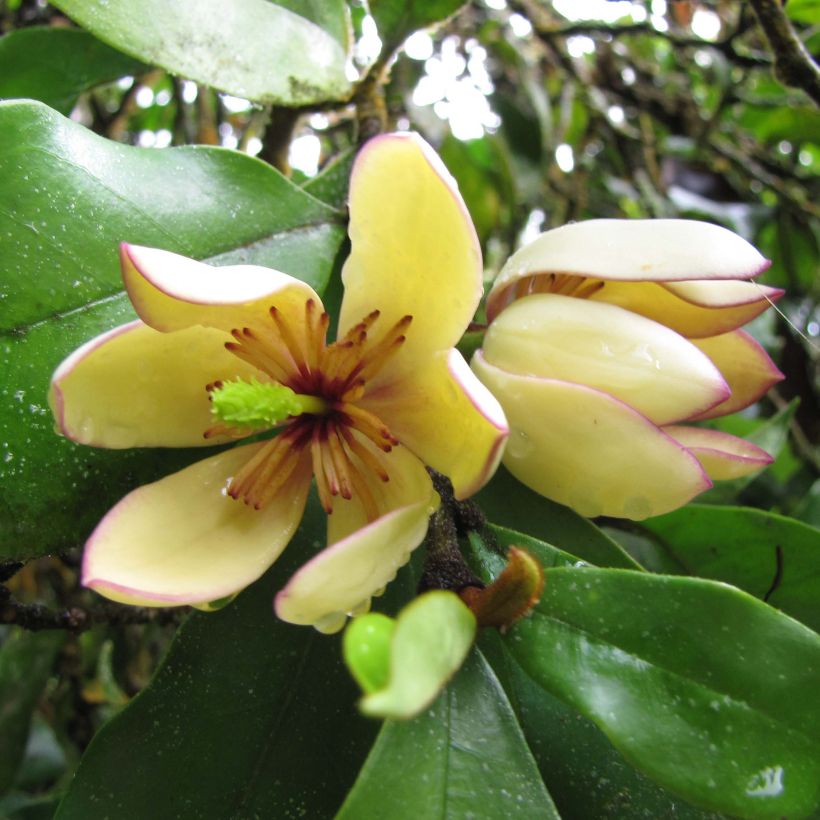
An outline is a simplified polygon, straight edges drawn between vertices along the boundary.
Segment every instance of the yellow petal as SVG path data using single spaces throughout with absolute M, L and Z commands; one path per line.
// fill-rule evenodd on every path
M 422 461 L 450 478 L 457 498 L 465 498 L 476 492 L 486 483 L 497 468 L 508 429 L 502 409 L 495 398 L 471 371 L 458 350 L 438 353 L 423 366 L 394 383 L 377 389 L 362 400 L 362 404 L 385 422 L 393 434 Z
M 512 474 L 532 489 L 587 516 L 608 515 L 638 520 L 678 508 L 712 485 L 694 456 L 636 411 L 604 393 L 584 386 L 548 379 L 515 375 L 489 364 L 480 350 L 472 361 L 472 368 L 501 401 L 511 430 L 503 461 Z
M 713 406 L 729 396 L 728 387 L 714 364 L 686 339 L 658 323 L 612 305 L 552 294 L 537 294 L 518 299 L 497 317 L 486 333 L 483 351 L 488 362 L 508 372 L 582 384 L 604 392 L 622 401 L 658 425 L 688 418 Z
M 488 299 L 488 317 L 493 318 L 513 297 L 513 290 L 522 279 L 543 274 L 556 273 L 623 282 L 649 281 L 658 282 L 710 279 L 748 279 L 764 271 L 770 264 L 755 248 L 739 236 L 724 228 L 699 221 L 671 219 L 639 220 L 597 219 L 566 225 L 546 232 L 514 254 L 499 273 Z
M 157 446 L 186 447 L 220 443 L 224 438 L 205 439 L 202 434 L 214 423 L 205 386 L 216 379 L 266 377 L 227 351 L 223 345 L 229 337 L 221 331 L 210 328 L 193 327 L 171 333 L 160 333 L 137 320 L 96 337 L 69 356 L 55 371 L 51 384 L 50 401 L 60 433 L 77 442 L 97 447 L 120 448 Z
M 664 431 L 694 454 L 712 480 L 724 480 L 737 478 L 751 474 L 771 463 L 773 459 L 768 453 L 750 442 L 716 430 L 705 428 L 673 425 L 665 427 Z
M 760 344 L 746 332 L 739 330 L 733 332 L 704 339 L 692 340 L 694 344 L 716 365 L 731 388 L 732 394 L 728 399 L 700 415 L 691 418 L 700 420 L 729 414 L 746 407 L 758 400 L 775 384 L 784 378 Z
M 163 331 L 177 330 L 196 325 L 211 327 L 225 331 L 270 322 L 268 310 L 274 305 L 286 316 L 294 315 L 301 323 L 304 316 L 305 301 L 310 298 L 322 309 L 321 300 L 310 286 L 284 273 L 266 267 L 247 265 L 216 267 L 166 251 L 123 243 L 121 247 L 121 264 L 124 283 L 136 311 L 146 324 Z
M 405 342 L 390 367 L 396 373 L 410 369 L 433 353 L 453 347 L 472 318 L 482 294 L 482 266 L 480 248 L 475 231 L 456 184 L 434 151 L 416 134 L 392 134 L 371 139 L 360 153 L 353 168 L 350 186 L 350 225 L 351 251 L 342 272 L 345 289 L 339 325 L 340 336 L 376 308 L 382 313 L 377 326 L 385 331 L 406 315 L 414 316 Z
M 429 517 L 438 505 L 439 499 L 421 462 L 404 448 L 398 446 L 384 459 L 390 480 L 384 484 L 373 474 L 367 475 L 368 485 L 378 504 L 379 517 L 368 524 L 362 504 L 355 494 L 352 500 L 337 499 L 328 521 L 328 547 L 298 571 L 275 599 L 276 614 L 284 620 L 296 624 L 313 624 L 323 631 L 334 631 L 342 627 L 348 614 L 366 611 L 371 597 L 392 580 L 425 536 Z
M 763 312 L 771 303 L 766 297 L 777 296 L 778 291 L 769 296 L 768 291 L 775 291 L 749 282 L 706 282 L 698 284 L 720 288 L 731 283 L 735 298 L 741 298 L 738 303 L 718 304 L 717 293 L 713 294 L 712 304 L 705 306 L 680 297 L 670 286 L 652 283 L 606 282 L 603 287 L 590 296 L 591 300 L 617 305 L 659 322 L 689 338 L 700 338 L 718 335 L 737 329 Z M 747 291 L 743 299 L 736 289 L 741 287 Z
M 227 481 L 263 444 L 251 444 L 220 453 L 149 485 L 138 488 L 125 497 L 101 521 L 86 544 L 81 582 L 108 598 L 125 603 L 152 606 L 205 604 L 236 593 L 258 578 L 273 563 L 290 540 L 301 518 L 310 484 L 310 459 L 304 460 L 288 485 L 288 493 L 277 496 L 269 505 L 258 511 L 225 495 Z

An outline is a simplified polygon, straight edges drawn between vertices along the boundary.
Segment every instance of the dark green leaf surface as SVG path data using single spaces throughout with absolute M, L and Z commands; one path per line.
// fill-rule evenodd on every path
M 171 4 L 162 0 L 59 0 L 56 5 L 76 22 L 104 41 L 147 63 L 159 65 L 171 72 L 250 100 L 288 105 L 301 105 L 346 97 L 350 85 L 345 76 L 346 52 L 338 40 L 310 20 L 267 0 L 233 0 L 228 6 L 219 0 L 179 0 Z M 337 10 L 341 4 L 334 1 L 333 6 Z
M 454 13 L 464 4 L 464 0 L 371 0 L 369 7 L 376 22 L 379 34 L 386 48 L 391 51 L 398 47 L 410 34 L 419 29 L 424 28 L 442 20 Z
M 0 647 L 0 750 L 0 795 L 12 785 L 26 747 L 33 712 L 43 688 L 51 673 L 55 656 L 65 640 L 63 632 L 47 631 L 34 633 L 15 629 Z
M 5 488 L 0 501 L 0 557 L 27 558 L 81 544 L 101 515 L 127 491 L 206 455 L 208 451 L 101 451 L 72 444 L 55 435 L 46 399 L 50 375 L 62 359 L 86 340 L 135 316 L 121 289 L 117 247 L 121 240 L 164 248 L 219 264 L 254 263 L 275 267 L 305 280 L 322 293 L 345 235 L 337 213 L 287 181 L 269 166 L 243 155 L 221 149 L 189 148 L 158 151 L 122 146 L 100 138 L 38 103 L 0 103 L 0 211 L 3 239 L 0 245 L 0 358 L 5 379 L 0 392 L 0 480 Z
M 544 595 L 530 617 L 514 627 L 507 639 L 508 648 L 522 668 L 540 686 L 570 704 L 594 721 L 629 760 L 665 787 L 704 807 L 749 818 L 806 817 L 820 802 L 820 710 L 816 709 L 820 661 L 820 636 L 741 591 L 714 582 L 616 570 L 561 568 L 548 570 Z
M 568 508 L 551 501 L 537 494 L 517 481 L 505 468 L 500 467 L 490 483 L 476 496 L 476 500 L 490 521 L 496 524 L 526 532 L 532 536 L 593 564 L 636 569 L 640 566 L 614 541 L 591 522 Z
M 751 508 L 719 507 L 708 505 L 689 505 L 680 510 L 642 522 L 642 526 L 657 539 L 658 547 L 680 565 L 684 573 L 724 581 L 762 598 L 771 590 L 768 602 L 816 630 L 820 629 L 820 531 L 793 519 Z
M 592 722 L 533 682 L 512 656 L 497 632 L 488 630 L 483 633 L 480 645 L 509 697 L 546 785 L 563 820 L 636 820 L 640 818 L 662 818 L 666 820 L 712 820 L 719 816 L 697 808 L 664 790 L 631 766 Z
M 406 722 L 386 722 L 355 785 L 337 816 L 337 820 L 419 820 L 460 820 L 471 817 L 487 820 L 514 818 L 548 820 L 559 817 L 544 786 L 509 703 L 493 672 L 481 654 L 475 651 L 445 691 L 425 714 Z
M 341 661 L 339 636 L 323 636 L 309 628 L 289 626 L 275 619 L 270 605 L 273 594 L 324 539 L 324 515 L 313 498 L 301 529 L 275 568 L 223 610 L 210 614 L 194 614 L 180 629 L 167 656 L 150 685 L 96 735 L 58 812 L 59 820 L 88 820 L 107 816 L 119 820 L 212 820 L 216 818 L 331 817 L 353 781 L 378 727 L 356 714 L 357 689 Z
M 96 86 L 125 76 L 143 72 L 147 69 L 142 63 L 104 44 L 85 31 L 74 29 L 43 27 L 32 27 L 10 32 L 0 38 L 0 99 L 15 98 L 29 98 L 41 101 L 64 114 L 68 114 L 74 106 L 79 95 Z

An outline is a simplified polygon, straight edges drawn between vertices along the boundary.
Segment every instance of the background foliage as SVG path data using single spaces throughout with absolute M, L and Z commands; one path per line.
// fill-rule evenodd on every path
M 152 0 L 3 0 L 0 4 L 0 800 L 0 818 L 343 817 L 818 817 L 820 770 L 820 540 L 820 234 L 816 181 L 820 160 L 820 74 L 808 55 L 820 52 L 820 2 L 813 0 L 734 2 L 460 0 L 258 0 L 163 3 Z M 465 554 L 485 580 L 504 567 L 498 548 L 522 544 L 548 569 L 547 591 L 531 617 L 504 636 L 487 630 L 447 691 L 417 720 L 379 724 L 356 713 L 356 688 L 341 662 L 339 641 L 273 620 L 269 598 L 321 535 L 321 517 L 313 508 L 280 565 L 215 615 L 131 609 L 103 603 L 76 584 L 81 545 L 102 513 L 131 488 L 193 461 L 193 452 L 93 451 L 56 438 L 45 399 L 50 372 L 81 341 L 134 316 L 120 286 L 116 249 L 120 241 L 159 246 L 218 264 L 254 261 L 308 280 L 331 308 L 339 302 L 347 176 L 355 151 L 370 135 L 395 128 L 417 130 L 434 145 L 459 183 L 481 239 L 488 281 L 518 244 L 547 228 L 590 217 L 689 217 L 718 222 L 747 237 L 774 263 L 760 281 L 786 288 L 787 295 L 751 328 L 787 376 L 757 407 L 717 423 L 776 454 L 774 466 L 755 477 L 722 484 L 679 511 L 643 522 L 588 521 L 522 487 L 502 470 L 477 499 L 491 526 L 461 532 Z M 377 606 L 391 614 L 414 595 L 419 567 L 409 566 Z

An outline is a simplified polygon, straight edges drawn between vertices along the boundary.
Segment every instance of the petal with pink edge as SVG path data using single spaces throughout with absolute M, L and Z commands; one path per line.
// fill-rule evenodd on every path
M 758 400 L 775 384 L 784 378 L 762 346 L 745 331 L 739 330 L 727 334 L 691 341 L 716 365 L 731 388 L 732 394 L 728 399 L 691 420 L 698 420 L 711 418 L 729 414 L 746 407 Z
M 613 305 L 553 294 L 536 294 L 518 299 L 496 318 L 486 333 L 483 350 L 484 356 L 489 363 L 510 373 L 582 384 L 603 392 L 625 403 L 658 425 L 689 418 L 712 407 L 729 396 L 729 389 L 716 366 L 686 339 L 663 325 Z
M 81 582 L 108 598 L 123 603 L 150 606 L 205 604 L 234 594 L 256 580 L 276 560 L 295 532 L 303 513 L 311 476 L 309 458 L 303 459 L 287 489 L 261 510 L 256 510 L 225 495 L 226 482 L 263 444 L 250 444 L 220 453 L 160 480 L 132 491 L 105 516 L 86 543 Z
M 664 431 L 694 454 L 713 481 L 732 479 L 748 475 L 772 463 L 773 459 L 766 451 L 747 441 L 717 430 L 705 428 L 673 425 L 665 427 Z
M 466 498 L 479 490 L 495 472 L 508 431 L 506 420 L 498 401 L 474 375 L 459 352 L 454 350 L 437 354 L 421 367 L 390 384 L 376 385 L 374 391 L 365 396 L 361 404 L 382 419 L 394 435 L 422 461 L 450 478 L 457 498 Z
M 650 283 L 607 282 L 588 298 L 592 300 L 614 304 L 661 323 L 690 339 L 714 336 L 735 330 L 756 317 L 770 306 L 770 302 L 762 297 L 756 300 L 733 305 L 715 306 L 703 306 L 681 298 L 665 285 Z M 758 289 L 753 283 L 734 283 Z
M 379 517 L 369 523 L 359 498 L 355 495 L 352 500 L 337 499 L 328 521 L 328 547 L 298 571 L 275 598 L 275 611 L 282 620 L 297 624 L 311 624 L 321 631 L 334 632 L 342 627 L 348 615 L 366 611 L 372 596 L 379 593 L 407 561 L 412 551 L 421 544 L 427 530 L 429 517 L 438 505 L 439 499 L 421 462 L 404 448 L 398 446 L 384 459 L 390 480 L 384 484 L 373 474 L 367 475 L 368 486 L 377 500 Z
M 393 134 L 372 138 L 359 154 L 352 172 L 350 186 L 350 235 L 352 247 L 342 273 L 345 290 L 339 325 L 340 336 L 374 310 L 382 312 L 377 326 L 383 333 L 406 315 L 414 316 L 404 344 L 389 366 L 395 372 L 410 370 L 432 353 L 453 347 L 471 320 L 482 295 L 482 265 L 480 247 L 472 222 L 452 177 L 430 146 L 415 134 Z
M 227 351 L 223 345 L 228 337 L 221 331 L 203 327 L 193 327 L 171 333 L 162 333 L 136 320 L 92 339 L 64 360 L 53 374 L 49 399 L 60 433 L 81 444 L 115 449 L 137 447 L 189 447 L 225 442 L 226 438 L 216 437 L 206 440 L 203 434 L 213 423 L 206 385 L 218 379 L 267 377 Z
M 765 270 L 770 264 L 752 245 L 736 234 L 722 227 L 699 221 L 671 219 L 638 220 L 596 219 L 565 225 L 546 232 L 512 255 L 499 273 L 488 299 L 488 317 L 493 318 L 512 298 L 512 290 L 520 280 L 536 275 L 552 273 L 619 281 L 647 281 L 660 282 L 699 279 L 747 279 Z
M 650 421 L 623 403 L 602 392 L 580 385 L 554 380 L 511 374 L 488 363 L 480 350 L 472 360 L 472 368 L 502 403 L 511 430 L 503 461 L 513 475 L 536 492 L 570 507 L 586 517 L 605 515 L 638 520 L 677 509 L 712 484 L 694 456 Z
M 167 251 L 122 243 L 120 253 L 123 281 L 134 307 L 145 323 L 161 331 L 177 330 L 196 325 L 216 328 L 226 332 L 246 326 L 268 326 L 270 306 L 276 306 L 285 316 L 295 316 L 298 326 L 303 320 L 306 300 L 311 299 L 322 309 L 321 300 L 309 285 L 282 272 L 261 266 L 245 265 L 216 267 Z

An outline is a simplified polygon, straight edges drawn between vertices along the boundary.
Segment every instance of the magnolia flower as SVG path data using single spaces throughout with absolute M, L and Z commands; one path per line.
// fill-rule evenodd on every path
M 281 619 L 330 631 L 340 628 L 349 613 L 363 610 L 425 537 L 429 515 L 439 503 L 424 464 L 449 476 L 460 498 L 478 490 L 495 470 L 507 429 L 501 408 L 453 347 L 470 321 L 482 293 L 480 249 L 470 220 L 453 180 L 429 146 L 414 135 L 388 135 L 369 142 L 355 162 L 350 189 L 351 253 L 343 269 L 344 293 L 337 341 L 327 345 L 328 314 L 310 286 L 281 272 L 257 266 L 213 267 L 161 250 L 122 245 L 123 282 L 140 319 L 95 338 L 66 359 L 53 375 L 50 401 L 60 432 L 77 442 L 100 447 L 186 447 L 224 442 L 277 427 L 279 435 L 229 449 L 127 495 L 102 519 L 85 546 L 82 583 L 115 600 L 140 605 L 208 604 L 233 595 L 260 576 L 278 557 L 299 525 L 313 477 L 328 518 L 327 547 L 300 569 L 275 599 L 275 610 Z
M 587 516 L 605 515 L 639 519 L 673 510 L 711 486 L 712 479 L 734 478 L 771 462 L 770 455 L 748 442 L 709 428 L 681 423 L 715 418 L 750 405 L 782 377 L 760 345 L 739 327 L 762 312 L 783 292 L 746 281 L 765 270 L 769 263 L 746 241 L 720 226 L 686 220 L 604 220 L 577 223 L 548 231 L 513 255 L 502 269 L 488 297 L 489 329 L 471 367 L 501 402 L 512 429 L 503 462 L 518 479 L 536 491 Z

